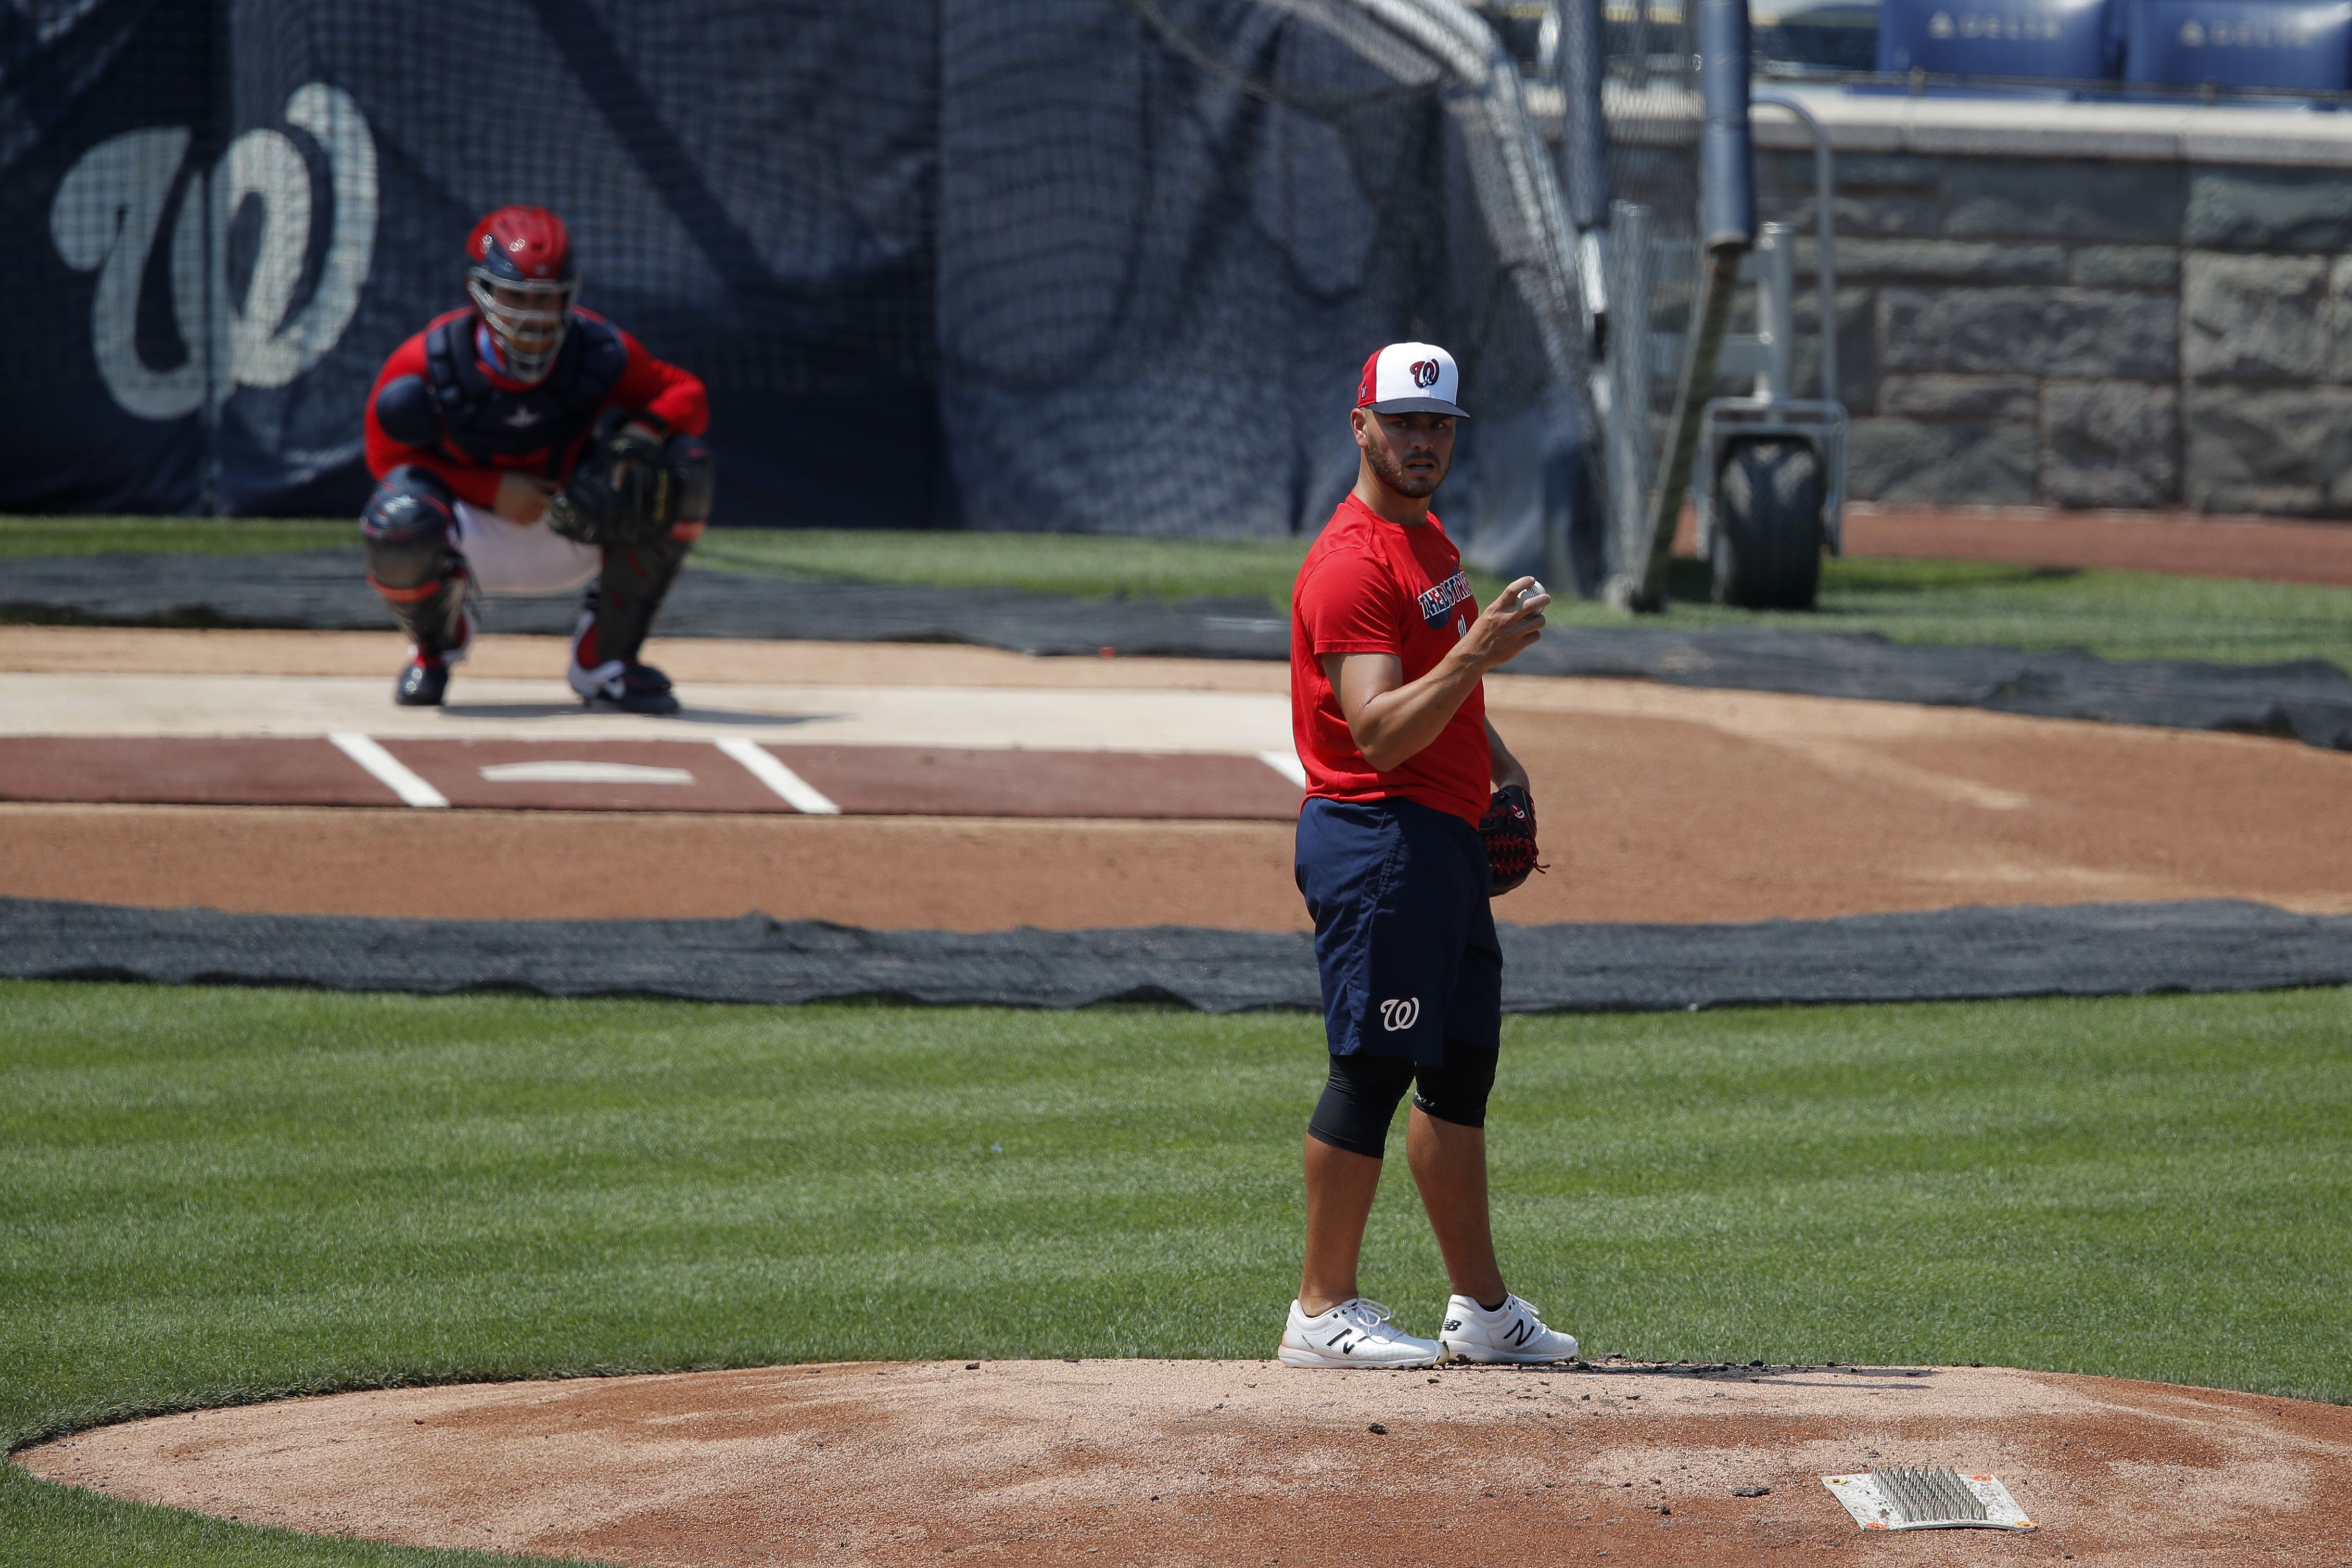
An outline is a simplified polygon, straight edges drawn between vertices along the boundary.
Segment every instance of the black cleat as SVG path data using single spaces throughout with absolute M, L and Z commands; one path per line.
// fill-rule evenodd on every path
M 449 676 L 448 664 L 439 660 L 415 659 L 404 671 L 395 685 L 394 698 L 396 705 L 405 706 L 439 706 L 444 705 Z
M 666 716 L 679 713 L 681 705 L 673 694 L 670 681 L 657 670 L 638 664 L 622 666 L 618 675 L 600 676 L 575 667 L 572 681 L 575 690 L 582 690 L 584 704 L 590 710 Z

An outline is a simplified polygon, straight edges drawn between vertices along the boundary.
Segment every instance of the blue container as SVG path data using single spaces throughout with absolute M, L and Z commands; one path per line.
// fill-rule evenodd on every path
M 1866 71 L 1875 69 L 1876 38 L 1880 21 L 1877 3 L 1856 4 L 1854 0 L 1757 0 L 1751 9 L 1754 54 L 1759 59 L 1842 70 Z
M 2106 0 L 1885 0 L 1877 42 L 1876 68 L 1881 71 L 2039 78 L 2084 80 L 2104 79 L 2116 74 Z
M 2313 90 L 2343 89 L 2352 83 L 2352 0 L 2129 0 L 2125 61 L 2125 78 L 2136 82 L 2271 88 Z

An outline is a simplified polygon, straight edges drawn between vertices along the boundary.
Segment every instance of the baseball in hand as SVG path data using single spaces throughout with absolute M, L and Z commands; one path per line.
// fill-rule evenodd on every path
M 1534 580 L 1529 587 L 1523 591 L 1515 607 L 1515 612 L 1523 612 L 1538 608 L 1549 601 L 1549 594 L 1540 580 Z

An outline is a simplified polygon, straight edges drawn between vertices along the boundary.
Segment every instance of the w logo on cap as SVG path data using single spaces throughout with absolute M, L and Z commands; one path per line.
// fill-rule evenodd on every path
M 1459 374 L 1452 356 L 1439 345 L 1415 341 L 1390 344 L 1376 351 L 1365 363 L 1360 382 L 1356 407 L 1383 413 L 1433 413 L 1455 418 L 1465 416 L 1455 402 Z

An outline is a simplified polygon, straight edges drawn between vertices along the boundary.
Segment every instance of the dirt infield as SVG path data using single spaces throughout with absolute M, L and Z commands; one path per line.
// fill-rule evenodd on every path
M 1279 931 L 1305 923 L 1298 894 L 1286 878 L 1292 832 L 1287 824 L 838 818 L 274 809 L 0 806 L 0 894 L 168 908 L 200 905 L 249 913 L 349 914 L 476 918 L 730 916 L 752 911 L 869 927 L 990 931 L 1024 924 L 1062 930 L 1162 923 Z
M 2076 512 L 2047 507 L 1885 507 L 1856 503 L 1845 514 L 1845 545 L 1850 555 L 1973 560 L 2061 569 L 2100 568 L 2159 573 L 2352 586 L 2352 524 L 2119 511 Z M 1695 519 L 1688 537 L 1696 543 Z
M 2352 911 L 2352 758 L 2279 740 L 1658 685 L 1497 675 L 1488 685 L 1496 721 L 1533 772 L 1552 870 L 1497 906 L 1518 923 L 1798 918 L 1963 905 L 2243 896 L 2312 914 Z M 21 803 L 0 805 L 0 894 L 245 911 L 502 917 L 767 915 L 877 926 L 971 930 L 1169 924 L 1286 930 L 1303 925 L 1284 822 L 1118 821 L 1116 800 L 1092 802 L 1114 820 L 801 817 L 788 812 L 565 811 Z M 1043 712 L 1066 745 L 1075 714 L 1123 694 L 1192 694 L 1187 745 L 1212 746 L 1230 723 L 1236 753 L 1287 730 L 1281 667 L 1241 663 L 1036 659 L 965 647 L 676 643 L 663 649 L 679 680 L 708 683 L 719 699 L 760 685 L 866 701 L 888 719 L 861 720 L 865 738 L 903 741 L 910 726 L 958 727 L 966 738 L 1017 745 Z M 371 634 L 80 631 L 0 628 L 0 666 L 59 675 L 382 676 L 397 642 Z M 469 679 L 542 677 L 562 657 L 554 639 L 491 638 L 467 668 Z M 1141 696 L 1100 707 L 1146 746 L 1157 737 Z
M 381 743 L 381 754 L 449 807 L 502 810 L 667 811 L 709 814 L 816 811 L 855 815 L 1296 821 L 1300 787 L 1255 756 L 1045 750 L 1023 747 L 791 746 L 783 753 L 752 743 L 749 757 L 770 771 L 789 760 L 781 792 L 736 755 L 701 740 L 394 739 Z M 0 747 L 0 799 L 21 801 L 261 806 L 399 806 L 403 798 L 387 779 L 322 737 L 13 737 Z
M 2063 1375 L 1953 1368 L 1447 1368 L 1435 1373 L 1298 1372 L 1260 1361 L 851 1364 L 362 1393 L 163 1417 L 89 1431 L 16 1456 L 36 1475 L 125 1498 L 313 1532 L 651 1565 L 954 1562 L 1193 1564 L 1361 1562 L 1476 1565 L 1601 1560 L 1730 1568 L 1847 1556 L 1916 1565 L 2077 1560 L 2148 1567 L 2252 1563 L 2337 1565 L 2352 1558 L 2352 1409 L 2269 1397 Z M 1888 1538 L 1860 1531 L 1817 1478 L 1906 1463 L 1997 1475 L 2039 1528 L 2031 1535 L 1952 1530 Z

